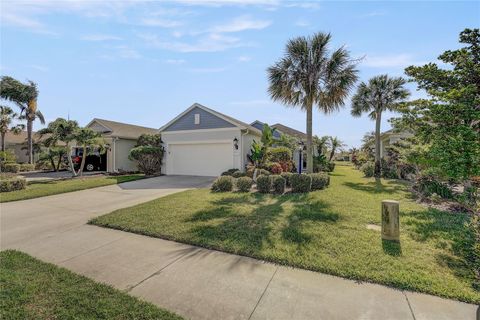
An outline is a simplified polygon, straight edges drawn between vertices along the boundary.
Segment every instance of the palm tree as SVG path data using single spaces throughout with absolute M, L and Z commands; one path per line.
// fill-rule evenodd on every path
M 79 128 L 75 134 L 75 140 L 79 146 L 81 146 L 83 153 L 80 167 L 77 174 L 81 176 L 83 175 L 83 171 L 87 155 L 93 150 L 97 148 L 102 148 L 105 144 L 99 133 L 89 128 Z
M 387 110 L 392 111 L 397 111 L 402 103 L 409 97 L 409 91 L 404 86 L 406 82 L 403 78 L 399 77 L 392 78 L 387 75 L 380 75 L 372 78 L 367 83 L 363 82 L 359 85 L 356 93 L 352 99 L 352 107 L 351 114 L 356 117 L 360 117 L 364 113 L 368 112 L 371 119 L 376 121 L 375 130 L 375 177 L 380 179 L 381 173 L 380 145 L 381 121 L 382 112 Z
M 272 99 L 283 103 L 288 106 L 299 107 L 306 112 L 307 150 L 307 173 L 313 173 L 312 125 L 312 115 L 314 106 L 326 114 L 337 110 L 344 105 L 344 101 L 357 79 L 356 63 L 352 60 L 348 51 L 342 47 L 330 53 L 329 46 L 332 35 L 323 33 L 317 33 L 310 37 L 300 37 L 289 40 L 286 46 L 286 52 L 284 56 L 267 70 L 269 77 L 269 92 Z
M 323 136 L 321 137 L 315 136 L 314 135 L 313 140 L 317 147 L 318 154 L 321 155 L 325 155 L 330 142 L 330 136 Z
M 10 107 L 6 106 L 0 106 L 0 124 L 1 146 L 1 151 L 4 152 L 6 144 L 5 140 L 5 136 L 8 131 L 10 131 L 15 134 L 19 134 L 24 128 L 24 126 L 20 124 L 15 125 L 11 126 L 12 123 L 15 118 L 18 118 L 18 116 Z
M 331 149 L 329 159 L 331 162 L 334 156 L 337 151 L 340 151 L 347 145 L 337 137 L 330 137 L 330 145 Z
M 38 90 L 36 83 L 29 81 L 26 85 L 13 78 L 8 76 L 2 76 L 0 83 L 0 97 L 13 102 L 20 108 L 20 119 L 27 120 L 27 131 L 28 151 L 29 163 L 33 165 L 33 142 L 32 138 L 33 122 L 38 118 L 43 125 L 45 122 L 44 117 L 37 107 Z

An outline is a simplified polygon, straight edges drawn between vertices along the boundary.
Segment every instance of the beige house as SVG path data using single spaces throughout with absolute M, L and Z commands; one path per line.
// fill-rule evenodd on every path
M 22 130 L 19 134 L 15 134 L 9 130 L 5 136 L 5 151 L 11 151 L 16 157 L 17 163 L 28 163 L 28 153 L 26 149 L 27 145 L 27 132 Z M 33 131 L 33 140 L 38 142 L 39 136 Z M 34 159 L 37 160 L 39 155 L 34 153 Z
M 157 129 L 117 122 L 103 119 L 94 118 L 86 127 L 88 127 L 95 131 L 100 132 L 108 145 L 106 154 L 104 155 L 106 162 L 106 172 L 131 171 L 137 171 L 137 166 L 135 162 L 128 159 L 129 151 L 134 147 L 139 136 L 143 134 L 158 134 L 159 130 Z

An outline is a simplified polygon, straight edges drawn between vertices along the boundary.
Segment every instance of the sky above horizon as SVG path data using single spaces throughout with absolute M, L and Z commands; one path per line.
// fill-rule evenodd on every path
M 60 117 L 73 119 L 85 126 L 93 117 L 158 128 L 196 102 L 248 123 L 258 119 L 269 124 L 280 123 L 305 132 L 305 113 L 270 100 L 267 90 L 268 84 L 266 69 L 282 56 L 286 41 L 297 36 L 307 36 L 319 31 L 332 33 L 332 48 L 346 46 L 354 58 L 363 58 L 358 67 L 361 82 L 379 74 L 402 76 L 404 67 L 434 62 L 443 51 L 460 47 L 458 36 L 462 29 L 480 27 L 480 1 L 372 2 L 332 2 L 258 0 L 84 1 L 0 1 L 0 75 L 9 75 L 21 81 L 31 80 L 37 83 L 40 91 L 38 105 L 48 122 Z M 374 129 L 374 123 L 367 116 L 352 118 L 349 98 L 343 109 L 330 115 L 314 112 L 313 134 L 337 136 L 350 146 L 359 146 L 363 134 Z M 387 120 L 394 115 L 389 113 L 383 117 L 382 132 L 390 128 Z M 409 83 L 413 98 L 425 96 Z M 35 129 L 42 127 L 36 122 Z

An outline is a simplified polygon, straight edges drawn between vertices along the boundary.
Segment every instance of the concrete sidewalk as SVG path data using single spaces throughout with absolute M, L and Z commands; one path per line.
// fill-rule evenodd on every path
M 1 249 L 14 248 L 28 253 L 45 261 L 51 262 L 128 292 L 191 319 L 436 319 L 456 319 L 463 320 L 476 319 L 477 306 L 427 295 L 407 292 L 369 283 L 361 283 L 318 273 L 280 266 L 248 258 L 177 243 L 89 225 L 84 225 L 90 218 L 117 208 L 124 207 L 189 188 L 207 185 L 210 181 L 197 178 L 159 178 L 143 180 L 117 186 L 111 186 L 19 202 L 1 204 Z

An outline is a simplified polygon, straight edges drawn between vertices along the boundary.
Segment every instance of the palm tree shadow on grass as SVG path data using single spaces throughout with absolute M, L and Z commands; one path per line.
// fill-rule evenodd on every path
M 395 194 L 401 191 L 406 192 L 408 191 L 406 183 L 404 183 L 394 180 L 383 183 L 379 178 L 378 180 L 367 182 L 361 183 L 345 182 L 342 184 L 357 191 L 361 191 L 373 194 Z

